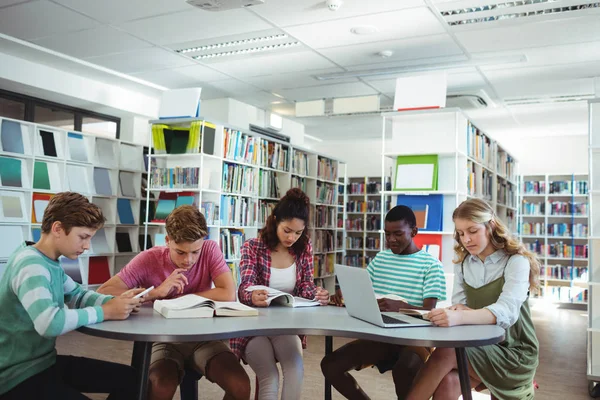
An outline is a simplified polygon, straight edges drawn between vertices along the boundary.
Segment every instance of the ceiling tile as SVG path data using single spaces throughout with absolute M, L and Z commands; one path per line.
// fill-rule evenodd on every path
M 293 89 L 281 90 L 277 93 L 289 100 L 299 101 L 320 99 L 325 98 L 344 97 L 377 94 L 375 90 L 361 82 L 355 83 L 333 84 L 312 87 Z
M 116 23 L 128 21 L 187 10 L 195 9 L 184 1 L 160 0 L 129 0 L 125 1 L 121 0 L 52 0 L 55 2 L 64 5 L 99 21 L 106 23 Z
M 230 80 L 225 80 L 213 82 L 210 83 L 211 86 L 215 88 L 231 94 L 235 96 L 260 91 L 257 87 L 245 83 L 236 79 L 228 79 Z
M 229 79 L 229 77 L 202 65 L 194 65 L 184 67 L 155 70 L 131 74 L 137 77 L 169 88 L 180 88 L 194 86 L 202 86 L 208 82 L 226 79 Z
M 38 1 L 34 2 L 25 3 L 3 9 L 0 13 L 0 32 L 20 39 L 29 40 L 67 32 L 71 32 L 95 27 L 99 24 L 91 19 L 53 3 L 46 1 Z
M 158 69 L 173 68 L 190 65 L 194 65 L 194 61 L 160 48 L 154 47 L 152 48 L 137 50 L 126 53 L 86 58 L 87 61 L 115 70 L 126 73 L 132 73 Z
M 296 26 L 287 28 L 286 31 L 309 46 L 318 49 L 363 43 L 374 42 L 445 33 L 445 29 L 428 8 L 420 7 L 397 11 L 366 15 L 350 18 Z M 378 32 L 366 35 L 356 35 L 351 32 L 351 28 L 358 26 L 372 26 L 377 28 Z
M 301 51 L 292 53 L 288 52 L 283 54 L 273 54 L 269 55 L 263 54 L 255 54 L 246 56 L 243 60 L 237 60 L 227 61 L 224 58 L 222 62 L 211 63 L 211 65 L 223 72 L 239 78 L 283 73 L 334 67 L 333 64 L 321 56 L 311 51 Z
M 592 11 L 595 15 L 583 17 L 550 20 L 546 21 L 503 25 L 497 24 L 493 27 L 457 32 L 455 34 L 458 39 L 470 53 L 485 52 L 493 52 L 545 46 L 551 46 L 580 43 L 600 40 L 600 31 L 599 26 L 600 14 Z
M 17 4 L 26 2 L 31 0 L 0 0 L 0 8 L 5 7 L 6 7 Z
M 364 64 L 374 64 L 405 61 L 403 60 L 432 58 L 463 54 L 461 49 L 456 45 L 448 34 L 430 36 L 398 40 L 394 40 L 330 48 L 320 50 L 320 53 L 343 67 Z M 385 58 L 377 55 L 377 53 L 384 50 L 389 50 L 393 51 L 393 56 Z
M 311 86 L 318 86 L 322 84 L 322 82 L 314 78 L 314 75 L 330 73 L 343 72 L 343 69 L 339 68 L 327 68 L 329 69 L 307 70 L 300 72 L 289 73 L 270 75 L 264 75 L 253 77 L 244 78 L 245 81 L 265 90 L 290 89 Z M 345 79 L 336 80 L 336 83 L 358 82 L 358 78 L 343 78 Z
M 462 90 L 472 88 L 480 88 L 486 85 L 485 81 L 475 68 L 463 68 L 457 71 L 447 74 L 447 90 L 455 92 Z M 395 92 L 396 82 L 396 78 L 390 79 L 381 79 L 369 78 L 371 79 L 366 79 L 369 84 L 376 88 L 379 92 L 393 95 Z
M 381 0 L 375 1 L 353 0 L 344 0 L 342 6 L 337 11 L 333 12 L 328 9 L 325 4 L 325 0 L 268 0 L 265 4 L 252 7 L 251 10 L 261 15 L 277 25 L 285 27 L 286 26 L 318 22 L 353 17 L 366 14 L 387 12 L 407 8 L 424 6 L 424 0 Z
M 78 32 L 76 35 L 70 33 L 66 33 L 35 40 L 33 42 L 37 45 L 79 58 L 84 58 L 109 54 L 126 52 L 138 49 L 151 47 L 151 45 L 130 35 L 107 26 L 102 26 L 97 28 Z
M 236 100 L 261 108 L 266 109 L 270 109 L 273 102 L 278 102 L 282 101 L 282 99 L 270 93 L 263 91 L 258 92 L 248 93 L 236 96 Z
M 124 23 L 119 26 L 125 30 L 135 35 L 160 45 L 186 42 L 220 36 L 225 36 L 249 32 L 271 29 L 272 26 L 247 11 L 243 9 L 230 10 L 217 13 L 199 10 L 195 8 L 191 10 Z

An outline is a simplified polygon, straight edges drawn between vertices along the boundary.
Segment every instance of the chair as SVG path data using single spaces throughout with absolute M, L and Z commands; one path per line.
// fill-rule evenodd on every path
M 193 369 L 186 368 L 185 371 L 184 377 L 180 385 L 180 392 L 181 400 L 198 400 L 198 381 L 204 376 Z

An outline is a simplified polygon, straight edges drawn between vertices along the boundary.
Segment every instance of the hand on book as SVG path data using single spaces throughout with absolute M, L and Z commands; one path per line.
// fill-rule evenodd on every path
M 257 307 L 266 307 L 269 305 L 267 301 L 268 295 L 268 294 L 267 290 L 256 290 L 252 291 L 252 296 L 251 300 L 253 305 Z
M 316 287 L 315 301 L 316 299 L 320 304 L 321 305 L 328 305 L 329 301 L 329 293 L 327 290 L 320 287 Z
M 152 291 L 151 299 L 163 299 L 167 297 L 171 294 L 178 295 L 183 293 L 185 286 L 189 283 L 187 277 L 183 275 L 184 269 L 179 268 L 174 270 L 171 274 L 159 287 Z
M 444 327 L 449 327 L 463 324 L 462 323 L 462 314 L 461 310 L 453 310 L 441 308 L 442 309 L 433 309 L 429 314 L 429 319 L 434 325 Z
M 387 298 L 378 298 L 377 301 L 381 312 L 396 312 L 400 309 L 411 308 L 406 302 L 398 300 L 394 300 Z
M 143 301 L 143 298 L 135 298 L 115 297 L 102 305 L 104 316 L 104 320 L 123 320 L 128 318 L 129 316 L 135 309 L 140 307 Z

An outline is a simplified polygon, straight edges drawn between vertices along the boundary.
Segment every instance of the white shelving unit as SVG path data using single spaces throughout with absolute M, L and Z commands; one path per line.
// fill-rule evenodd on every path
M 106 220 L 104 228 L 98 231 L 92 240 L 90 249 L 74 262 L 61 258 L 61 262 L 72 277 L 87 287 L 97 287 L 117 271 L 126 258 L 130 258 L 139 251 L 138 243 L 141 175 L 143 171 L 142 146 L 115 139 L 61 129 L 54 127 L 3 118 L 0 122 L 0 146 L 2 209 L 0 224 L 4 244 L 0 253 L 0 264 L 4 264 L 12 251 L 24 240 L 36 241 L 39 237 L 44 210 L 50 198 L 56 193 L 69 190 L 81 193 L 103 210 Z
M 193 123 L 200 125 L 200 138 L 182 154 L 165 154 L 162 148 L 157 149 L 151 137 L 150 147 L 154 153 L 149 156 L 148 170 L 149 182 L 146 197 L 147 204 L 152 204 L 152 193 L 155 199 L 170 195 L 176 197 L 183 192 L 187 195 L 187 200 L 200 207 L 207 218 L 209 229 L 209 239 L 219 242 L 234 276 L 238 280 L 239 250 L 243 241 L 257 236 L 274 206 L 290 187 L 299 187 L 311 198 L 310 235 L 313 243 L 315 262 L 315 279 L 317 283 L 328 288 L 334 288 L 334 266 L 338 252 L 343 257 L 343 244 L 337 243 L 338 200 L 339 187 L 344 185 L 338 181 L 340 170 L 345 170 L 345 163 L 291 144 L 258 134 L 198 119 L 152 120 L 153 125 L 168 125 L 168 129 L 183 130 L 189 129 Z M 168 213 L 161 215 L 158 204 L 154 220 L 150 209 L 146 212 L 145 247 L 148 247 L 148 237 L 154 245 L 164 237 L 164 218 Z M 194 179 L 181 179 L 183 185 L 156 183 L 158 175 L 154 168 L 171 169 L 181 177 L 185 174 Z M 226 246 L 231 237 L 233 246 Z
M 600 295 L 596 292 L 600 292 L 600 174 L 599 170 L 600 166 L 600 99 L 589 101 L 589 231 L 589 283 L 588 306 L 588 345 L 587 372 L 590 383 L 590 396 L 599 397 L 600 392 L 594 382 L 600 381 Z
M 346 256 L 343 261 L 345 265 L 361 267 L 365 268 L 381 248 L 381 237 L 380 233 L 383 228 L 381 215 L 387 213 L 388 207 L 382 210 L 381 197 L 381 191 L 385 190 L 389 177 L 382 183 L 381 176 L 376 177 L 350 177 L 346 186 L 346 191 L 348 199 L 345 203 L 345 211 L 347 216 L 344 225 L 346 233 Z
M 525 176 L 521 177 L 522 185 L 520 193 L 521 207 L 519 230 L 521 240 L 529 249 L 537 254 L 541 263 L 541 298 L 558 303 L 585 306 L 587 301 L 588 257 L 588 178 L 588 174 L 548 174 Z
M 475 127 L 459 109 L 444 109 L 434 111 L 395 112 L 383 114 L 382 133 L 382 180 L 386 175 L 386 159 L 391 159 L 395 165 L 398 156 L 418 156 L 437 155 L 438 162 L 437 190 L 399 190 L 383 191 L 381 195 L 382 205 L 391 198 L 391 207 L 402 203 L 403 196 L 423 196 L 438 195 L 442 197 L 441 216 L 441 229 L 421 229 L 415 240 L 418 244 L 439 244 L 441 252 L 441 258 L 447 277 L 447 292 L 452 294 L 453 266 L 454 225 L 452 221 L 452 213 L 460 203 L 470 197 L 484 198 L 494 207 L 498 215 L 516 232 L 517 223 L 517 161 L 497 143 Z M 392 189 L 396 186 L 396 166 L 392 172 Z M 383 249 L 384 243 L 383 232 L 381 243 Z

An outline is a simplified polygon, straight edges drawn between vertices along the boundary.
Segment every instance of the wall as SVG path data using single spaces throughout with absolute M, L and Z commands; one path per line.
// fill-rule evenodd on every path
M 499 141 L 506 149 L 510 153 L 516 157 L 519 163 L 519 172 L 523 175 L 571 173 L 588 174 L 588 136 L 561 136 L 539 137 L 511 138 L 500 138 Z

